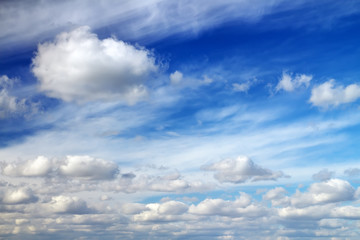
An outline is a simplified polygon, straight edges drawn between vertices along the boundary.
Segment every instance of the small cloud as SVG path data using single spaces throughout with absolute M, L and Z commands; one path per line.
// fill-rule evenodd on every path
M 275 172 L 268 169 L 263 168 L 254 163 L 250 158 L 241 156 L 235 159 L 228 159 L 203 167 L 204 170 L 212 171 L 216 172 L 214 176 L 219 182 L 242 183 L 248 181 L 276 180 L 281 177 L 285 177 L 285 175 L 280 171 Z
M 327 108 L 331 106 L 337 106 L 341 104 L 349 103 L 354 102 L 360 97 L 360 85 L 356 84 L 351 84 L 345 87 L 342 85 L 335 85 L 335 81 L 336 80 L 332 79 L 322 84 L 317 86 L 312 89 L 311 96 L 309 102 L 318 107 Z
M 171 84 L 175 85 L 179 84 L 182 80 L 183 78 L 183 74 L 181 72 L 177 71 L 173 72 L 175 73 L 170 74 L 170 78 Z
M 248 82 L 244 83 L 240 83 L 242 84 L 234 83 L 232 84 L 233 88 L 234 91 L 239 92 L 247 92 L 250 88 L 251 84 Z
M 40 177 L 44 176 L 48 174 L 52 171 L 52 162 L 47 158 L 43 156 L 38 156 L 36 159 L 27 161 L 27 162 L 19 164 L 7 164 L 3 169 L 3 174 L 9 176 L 14 176 L 33 177 Z
M 334 177 L 335 173 L 336 172 L 330 171 L 328 169 L 324 169 L 320 171 L 312 176 L 313 180 L 318 181 L 326 181 Z
M 276 91 L 285 90 L 283 91 L 291 92 L 298 88 L 302 86 L 309 87 L 310 81 L 311 81 L 313 77 L 310 75 L 301 74 L 297 74 L 294 78 L 289 74 L 287 72 L 283 72 L 282 78 L 281 78 L 276 87 Z
M 87 203 L 83 200 L 77 197 L 73 197 L 60 195 L 61 196 L 52 197 L 52 199 L 50 203 L 49 204 L 50 209 L 55 213 L 72 214 L 85 214 L 93 212 L 93 210 L 87 207 Z
M 64 164 L 59 167 L 60 173 L 66 176 L 88 180 L 109 180 L 114 178 L 119 172 L 117 164 L 102 159 L 98 159 L 88 156 L 67 156 Z
M 0 195 L 0 202 L 2 202 L 4 204 L 24 204 L 36 202 L 38 199 L 33 193 L 33 191 L 29 188 L 20 188 L 18 189 L 10 189 L 6 191 Z
M 360 175 L 360 169 L 358 168 L 348 168 L 350 169 L 346 169 L 344 172 L 344 174 L 345 174 L 350 177 L 355 177 Z

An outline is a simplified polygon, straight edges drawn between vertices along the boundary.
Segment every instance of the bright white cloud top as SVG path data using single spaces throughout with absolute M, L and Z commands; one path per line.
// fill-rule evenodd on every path
M 260 0 L 190 1 L 161 0 L 139 1 L 116 0 L 100 1 L 59 1 L 0 1 L 0 239 L 95 239 L 179 239 L 212 240 L 225 239 L 296 240 L 335 239 L 358 240 L 360 219 L 360 141 L 359 82 L 360 2 L 355 0 L 341 2 L 333 0 L 265 1 Z
M 47 95 L 69 101 L 76 101 L 81 102 L 95 100 L 125 100 L 133 104 L 146 95 L 146 88 L 144 84 L 149 74 L 158 70 L 154 58 L 148 50 L 135 47 L 122 41 L 111 38 L 99 40 L 95 34 L 91 33 L 89 27 L 82 27 L 69 32 L 65 32 L 58 35 L 53 43 L 52 42 L 40 44 L 35 58 L 33 60 L 33 66 L 32 70 L 40 83 L 40 90 L 45 91 Z

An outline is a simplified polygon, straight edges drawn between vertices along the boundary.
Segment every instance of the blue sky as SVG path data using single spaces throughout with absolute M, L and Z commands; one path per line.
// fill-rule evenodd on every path
M 360 167 L 359 163 L 360 99 L 359 69 L 360 55 L 360 3 L 356 1 L 224 1 L 76 1 L 59 2 L 41 1 L 4 1 L 0 3 L 0 135 L 0 238 L 5 239 L 321 239 L 358 239 L 360 219 Z

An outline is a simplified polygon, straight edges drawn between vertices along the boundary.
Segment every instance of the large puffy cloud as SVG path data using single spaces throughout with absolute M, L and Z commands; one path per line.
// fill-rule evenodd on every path
M 80 102 L 96 100 L 112 100 L 116 99 L 125 100 L 133 104 L 146 94 L 146 88 L 143 84 L 150 73 L 157 70 L 157 66 L 154 58 L 148 50 L 134 46 L 114 38 L 109 38 L 102 40 L 98 39 L 97 35 L 90 32 L 89 27 L 81 27 L 70 32 L 66 32 L 59 34 L 53 42 L 49 42 L 39 45 L 37 53 L 33 61 L 33 72 L 39 81 L 40 89 L 45 92 L 48 96 L 62 99 L 66 101 L 76 101 Z
M 211 171 L 215 171 L 215 177 L 218 181 L 222 182 L 241 183 L 248 181 L 274 180 L 285 176 L 281 171 L 275 172 L 268 169 L 263 168 L 254 163 L 251 159 L 247 157 L 240 156 L 235 159 L 226 159 L 208 166 L 203 167 L 203 169 Z
M 107 161 L 102 159 L 98 159 L 88 156 L 67 156 L 65 162 L 59 168 L 60 173 L 66 176 L 71 177 L 79 178 L 87 180 L 105 180 L 114 178 L 118 172 L 118 165 L 112 162 Z
M 291 92 L 303 85 L 306 87 L 308 87 L 312 79 L 312 75 L 298 74 L 293 78 L 289 73 L 283 72 L 282 78 L 280 79 L 276 88 L 277 91 L 282 90 L 289 92 Z
M 27 162 L 19 164 L 11 163 L 13 164 L 7 164 L 3 169 L 3 173 L 4 175 L 13 176 L 18 176 L 37 177 L 44 176 L 50 173 L 52 169 L 52 162 L 47 158 L 43 156 L 40 156 L 36 158 L 37 159 L 27 161 Z
M 19 188 L 17 189 L 9 189 L 0 195 L 0 199 L 2 203 L 7 204 L 24 204 L 29 203 L 36 202 L 38 199 L 30 188 Z
M 313 88 L 312 91 L 311 96 L 309 101 L 315 106 L 322 107 L 326 108 L 332 106 L 337 106 L 341 104 L 350 103 L 356 101 L 360 96 L 360 86 L 357 84 L 351 84 L 345 87 L 342 85 L 335 85 L 335 80 L 332 79 L 324 83 Z
M 304 207 L 312 205 L 331 203 L 353 200 L 355 193 L 355 189 L 351 186 L 349 182 L 339 179 L 331 179 L 325 182 L 314 183 L 309 187 L 308 192 L 303 193 L 298 190 L 291 198 L 291 205 L 298 207 Z

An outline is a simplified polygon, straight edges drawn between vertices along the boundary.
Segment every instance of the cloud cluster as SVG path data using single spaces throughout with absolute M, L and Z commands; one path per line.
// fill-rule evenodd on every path
M 112 162 L 84 155 L 82 156 L 67 156 L 64 161 L 51 160 L 43 156 L 40 156 L 33 160 L 29 160 L 25 162 L 3 164 L 2 174 L 15 177 L 44 177 L 52 173 L 56 176 L 57 175 L 65 176 L 69 178 L 74 178 L 86 180 L 107 180 L 114 179 L 119 172 L 118 165 Z
M 311 92 L 311 96 L 309 101 L 315 106 L 326 108 L 333 106 L 337 106 L 342 104 L 354 102 L 360 98 L 360 86 L 357 84 L 351 84 L 345 87 L 342 85 L 337 85 L 334 79 L 328 81 L 313 88 Z
M 281 177 L 286 177 L 281 171 L 275 172 L 268 169 L 263 168 L 254 163 L 250 158 L 242 156 L 237 157 L 239 158 L 233 159 L 226 159 L 216 163 L 202 167 L 206 170 L 211 171 L 215 171 L 215 178 L 222 183 L 226 182 L 235 183 L 242 183 L 248 181 L 276 180 Z
M 294 77 L 293 77 L 289 74 L 287 72 L 283 72 L 282 77 L 279 81 L 276 87 L 276 91 L 285 90 L 283 91 L 291 92 L 298 88 L 302 86 L 309 87 L 311 79 L 314 78 L 310 75 L 300 74 L 298 74 Z
M 81 27 L 69 32 L 64 32 L 58 35 L 53 42 L 47 42 L 39 45 L 36 55 L 33 59 L 33 64 L 32 71 L 38 79 L 40 90 L 45 92 L 48 96 L 57 98 L 67 101 L 73 101 L 82 102 L 98 100 L 124 100 L 130 103 L 134 103 L 146 95 L 146 88 L 144 84 L 150 74 L 157 71 L 158 67 L 150 51 L 142 48 L 131 45 L 115 38 L 99 39 L 96 34 L 91 33 L 89 27 Z

